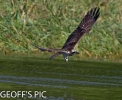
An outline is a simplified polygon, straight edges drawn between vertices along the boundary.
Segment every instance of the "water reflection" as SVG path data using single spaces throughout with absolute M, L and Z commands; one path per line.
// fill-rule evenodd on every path
M 5 82 L 12 83 L 21 84 L 35 86 L 51 87 L 56 88 L 66 88 L 70 85 L 82 85 L 93 86 L 91 85 L 96 86 L 96 85 L 107 86 L 122 86 L 122 77 L 112 77 L 114 78 L 110 77 L 107 77 L 107 82 L 103 81 L 102 82 L 96 81 L 97 82 L 93 81 L 95 82 L 90 81 L 74 80 L 63 79 L 47 78 L 30 77 L 22 76 L 14 76 L 0 75 L 0 82 Z M 103 76 L 99 77 L 105 79 L 105 75 L 103 78 Z M 117 79 L 116 82 L 115 84 L 115 79 Z M 90 77 L 92 77 L 91 75 Z M 96 77 L 98 77 L 97 75 Z M 113 84 L 112 82 L 113 80 Z

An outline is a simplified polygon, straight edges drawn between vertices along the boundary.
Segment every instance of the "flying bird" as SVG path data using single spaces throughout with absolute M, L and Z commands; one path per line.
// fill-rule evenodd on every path
M 94 7 L 96 8 L 93 8 L 87 12 L 87 13 L 81 21 L 77 28 L 70 34 L 64 45 L 61 49 L 47 48 L 43 48 L 33 45 L 34 46 L 40 50 L 42 51 L 55 52 L 57 52 L 48 59 L 52 59 L 54 58 L 60 54 L 62 54 L 66 62 L 67 60 L 68 62 L 68 56 L 71 56 L 75 54 L 79 54 L 79 52 L 77 52 L 74 48 L 78 42 L 84 34 L 89 32 L 91 29 L 93 25 L 96 21 L 98 18 L 100 14 L 100 8 L 98 7 Z

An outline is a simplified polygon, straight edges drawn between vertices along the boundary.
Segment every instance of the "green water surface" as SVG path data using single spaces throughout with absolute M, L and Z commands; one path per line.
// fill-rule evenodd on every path
M 52 60 L 48 60 L 48 58 L 27 57 L 3 56 L 1 57 L 0 58 L 0 91 L 30 91 L 33 93 L 36 91 L 46 91 L 44 95 L 46 96 L 46 99 L 45 99 L 41 97 L 35 97 L 29 98 L 28 98 L 27 94 L 25 97 L 7 98 L 3 98 L 5 100 L 7 99 L 12 100 L 122 100 L 122 63 L 115 62 L 99 61 L 95 61 L 71 60 L 67 63 L 63 60 L 58 60 L 56 59 Z M 3 99 L 0 96 L 0 100 Z

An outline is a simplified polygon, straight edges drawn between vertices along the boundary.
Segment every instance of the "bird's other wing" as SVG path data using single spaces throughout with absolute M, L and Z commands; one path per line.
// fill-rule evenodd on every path
M 89 32 L 91 28 L 95 22 L 98 18 L 100 14 L 100 8 L 96 7 L 94 8 L 93 8 L 89 11 L 87 13 L 84 17 L 81 22 L 78 26 L 71 34 L 66 41 L 63 47 L 61 48 L 67 50 L 72 50 L 80 39 L 85 33 Z
M 50 60 L 56 57 L 61 53 L 57 52 L 49 58 Z
M 37 45 L 32 44 L 32 45 L 42 51 L 55 52 L 62 50 L 60 49 L 48 48 L 44 48 L 36 46 Z

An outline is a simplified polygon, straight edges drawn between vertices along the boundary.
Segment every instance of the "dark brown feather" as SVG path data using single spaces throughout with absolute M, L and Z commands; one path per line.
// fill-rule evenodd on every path
M 62 52 L 66 53 L 68 52 L 62 49 L 49 48 L 45 48 L 39 47 L 33 44 L 32 45 L 42 51 L 54 52 L 58 52 L 60 54 Z
M 81 22 L 78 26 L 71 34 L 66 41 L 63 47 L 62 48 L 62 49 L 70 51 L 73 49 L 74 49 L 75 46 L 80 39 L 85 33 L 89 32 L 91 28 L 99 16 L 100 14 L 99 10 L 101 10 L 97 7 L 96 7 L 94 8 L 93 8 L 89 11 L 87 13 L 84 17 Z
M 47 48 L 45 48 L 39 47 L 33 44 L 32 45 L 42 51 L 46 51 L 51 52 L 59 51 L 60 49 Z

